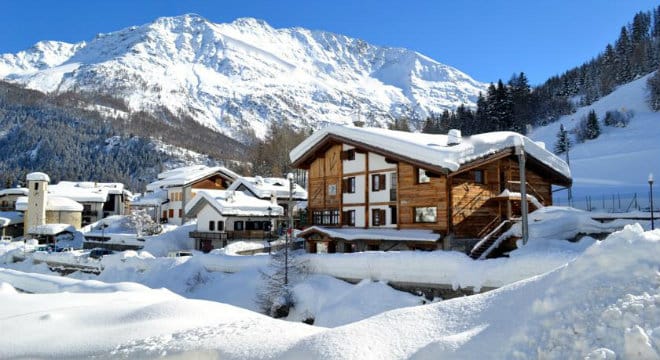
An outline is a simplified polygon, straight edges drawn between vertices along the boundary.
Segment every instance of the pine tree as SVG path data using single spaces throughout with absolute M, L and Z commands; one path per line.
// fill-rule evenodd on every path
M 390 130 L 394 130 L 410 132 L 411 131 L 408 118 L 406 117 L 402 117 L 394 120 L 394 122 L 390 123 L 389 128 Z
M 655 111 L 660 111 L 660 68 L 653 76 L 648 79 L 647 86 L 649 90 L 649 104 L 651 108 Z
M 585 138 L 589 140 L 595 139 L 599 136 L 601 132 L 599 123 L 598 118 L 594 110 L 591 110 L 588 115 L 587 118 Z
M 559 131 L 557 135 L 557 142 L 555 143 L 554 152 L 557 154 L 561 154 L 567 152 L 571 148 L 571 144 L 570 139 L 567 132 L 564 127 L 561 123 Z
M 512 125 L 511 130 L 524 133 L 527 124 L 532 124 L 531 89 L 529 85 L 528 80 L 523 71 L 518 76 L 514 75 L 509 82 L 510 94 L 512 106 Z

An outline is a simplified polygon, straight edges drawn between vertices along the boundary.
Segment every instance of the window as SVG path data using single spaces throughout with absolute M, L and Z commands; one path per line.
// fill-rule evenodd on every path
M 355 210 L 350 210 L 348 211 L 344 211 L 342 214 L 342 225 L 353 226 L 355 226 Z
M 39 190 L 39 183 L 37 182 L 35 182 L 34 186 L 34 190 Z
M 484 184 L 485 182 L 484 170 L 475 170 L 474 173 L 474 179 L 475 183 L 480 184 Z
M 426 183 L 430 183 L 430 177 L 426 170 L 419 168 L 418 170 L 417 183 L 419 184 Z
M 433 223 L 437 221 L 437 207 L 418 207 L 414 209 L 415 215 L 414 219 L 416 223 Z
M 344 182 L 344 187 L 343 192 L 346 193 L 355 193 L 356 187 L 356 178 L 354 177 L 350 177 L 348 178 L 343 180 Z
M 339 209 L 327 209 L 329 210 L 317 211 L 313 211 L 312 215 L 313 225 L 339 225 Z
M 180 209 L 178 211 L 178 216 L 179 218 L 183 218 L 183 211 L 184 210 Z
M 169 209 L 169 214 L 168 214 L 169 216 L 167 217 L 172 218 L 174 217 L 174 211 L 173 209 Z
M 209 221 L 209 223 L 208 227 L 209 231 L 215 231 L 215 221 Z
M 336 195 L 337 191 L 337 185 L 335 184 L 329 184 L 328 187 L 328 195 L 332 195 L 330 196 Z
M 390 207 L 389 205 L 390 213 L 390 223 L 393 224 L 397 224 L 397 206 L 393 205 L 391 205 Z
M 164 210 L 162 212 L 162 218 L 165 219 L 167 218 L 167 212 L 168 211 Z
M 372 176 L 372 191 L 376 191 L 385 190 L 386 187 L 385 174 L 375 174 L 373 175 Z
M 349 149 L 351 150 L 346 150 L 342 152 L 341 157 L 342 160 L 355 160 L 355 149 Z
M 245 228 L 244 227 L 243 221 L 235 221 L 234 224 L 234 230 L 237 231 L 241 231 Z
M 224 221 L 217 221 L 217 230 L 219 231 L 223 231 L 224 229 Z
M 369 251 L 376 251 L 380 250 L 380 246 L 377 244 L 367 244 L 367 246 L 366 250 Z
M 372 225 L 375 226 L 381 226 L 386 225 L 386 210 L 384 209 L 372 209 Z

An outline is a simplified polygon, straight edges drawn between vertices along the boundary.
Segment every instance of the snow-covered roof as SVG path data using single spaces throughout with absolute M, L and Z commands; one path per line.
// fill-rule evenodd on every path
M 108 197 L 109 192 L 108 187 L 95 185 L 93 182 L 76 182 L 62 181 L 55 185 L 49 186 L 48 191 L 49 195 L 66 197 L 79 202 L 106 202 Z M 122 193 L 120 188 L 118 193 Z M 119 185 L 123 188 L 123 184 Z
M 13 211 L 9 211 L 5 212 L 0 212 L 0 227 L 5 227 L 9 225 L 21 223 L 23 223 L 23 214 L 19 212 Z
M 168 201 L 167 191 L 162 189 L 158 189 L 154 191 L 138 195 L 130 202 L 131 206 L 157 206 L 162 204 Z
M 83 205 L 71 199 L 66 197 L 54 196 L 47 196 L 46 211 L 83 211 Z M 28 196 L 22 196 L 17 198 L 16 205 L 16 210 L 21 211 L 26 211 L 28 207 Z
M 55 235 L 59 234 L 63 232 L 69 232 L 74 233 L 76 230 L 72 225 L 68 224 L 43 224 L 45 225 L 40 225 L 32 227 L 29 229 L 28 233 L 34 235 Z
M 297 236 L 303 237 L 314 232 L 319 232 L 327 235 L 333 238 L 343 239 L 348 241 L 361 240 L 405 241 L 412 241 L 417 242 L 421 241 L 428 242 L 435 242 L 441 239 L 441 235 L 430 230 L 404 229 L 400 230 L 383 228 L 375 229 L 349 228 L 329 228 L 317 226 L 312 226 L 298 233 Z
M 216 173 L 219 173 L 233 180 L 234 180 L 241 176 L 224 167 L 210 167 L 203 165 L 196 165 L 172 169 L 158 174 L 158 180 L 155 181 L 147 185 L 147 190 L 151 191 L 155 191 L 156 189 L 177 186 L 183 186 L 188 184 L 210 176 Z
M 48 196 L 47 198 L 46 211 L 83 211 L 83 205 L 67 197 L 55 196 Z
M 377 128 L 364 128 L 348 126 L 329 126 L 314 133 L 290 152 L 290 158 L 294 164 L 309 156 L 312 149 L 329 137 L 333 137 L 355 144 L 362 145 L 380 150 L 386 153 L 394 154 L 426 164 L 432 167 L 439 167 L 453 172 L 459 170 L 462 165 L 498 152 L 503 150 L 522 146 L 527 154 L 568 179 L 572 178 L 571 173 L 567 164 L 560 158 L 545 149 L 545 146 L 515 132 L 494 132 L 474 135 L 461 138 L 459 143 L 454 145 L 448 145 L 448 135 L 415 133 Z
M 40 172 L 35 172 L 27 174 L 26 179 L 28 181 L 43 181 L 50 182 L 50 179 L 48 175 L 44 173 Z
M 282 207 L 269 201 L 260 199 L 247 195 L 240 191 L 218 190 L 200 190 L 192 200 L 186 206 L 185 211 L 187 215 L 195 216 L 206 203 L 211 206 L 224 216 L 281 216 L 284 212 Z
M 290 185 L 288 180 L 284 178 L 265 178 L 258 176 L 254 177 L 239 177 L 227 190 L 238 190 L 241 185 L 245 186 L 250 192 L 259 198 L 264 199 L 269 199 L 274 194 L 276 198 L 288 199 L 289 195 L 289 189 Z M 294 200 L 307 200 L 307 191 L 302 187 L 294 183 L 294 190 L 292 196 Z
M 27 196 L 28 194 L 28 189 L 26 188 L 21 187 L 17 187 L 15 188 L 11 188 L 1 189 L 0 192 L 0 196 L 11 195 L 20 195 Z

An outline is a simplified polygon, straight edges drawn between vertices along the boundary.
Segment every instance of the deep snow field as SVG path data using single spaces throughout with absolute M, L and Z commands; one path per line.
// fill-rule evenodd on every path
M 256 313 L 255 295 L 262 281 L 259 271 L 268 265 L 268 255 L 240 256 L 220 252 L 183 258 L 155 257 L 147 252 L 126 252 L 106 257 L 100 262 L 104 268 L 99 276 L 77 273 L 64 277 L 50 271 L 46 265 L 27 262 L 11 263 L 9 254 L 18 250 L 17 244 L 0 243 L 0 327 L 6 336 L 0 337 L 0 358 L 75 358 L 90 357 L 149 358 L 160 357 L 261 359 L 266 358 L 308 359 L 313 358 L 336 359 L 536 358 L 559 359 L 575 358 L 606 359 L 627 358 L 658 359 L 660 351 L 660 231 L 645 231 L 640 224 L 629 225 L 600 242 L 582 235 L 623 228 L 625 221 L 603 223 L 591 220 L 589 213 L 567 208 L 546 208 L 531 214 L 529 243 L 504 258 L 475 261 L 457 252 L 409 252 L 309 255 L 311 273 L 294 285 L 296 306 L 286 320 L 278 320 Z M 429 301 L 420 296 L 394 290 L 385 283 L 396 276 L 449 282 L 455 286 L 502 286 L 496 290 L 461 298 Z M 371 279 L 353 285 L 330 276 L 337 267 L 345 274 Z M 315 319 L 314 327 L 300 322 L 311 316 Z M 176 229 L 163 238 L 176 239 Z M 560 240 L 581 238 L 577 243 Z M 147 243 L 155 253 L 159 246 Z M 439 276 L 431 276 L 434 265 Z

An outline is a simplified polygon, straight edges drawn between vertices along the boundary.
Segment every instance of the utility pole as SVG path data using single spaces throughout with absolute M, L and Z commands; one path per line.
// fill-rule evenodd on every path
M 523 244 L 526 245 L 528 240 L 528 207 L 526 185 L 526 177 L 525 158 L 524 145 L 521 141 L 516 147 L 515 151 L 518 158 L 519 163 L 520 181 L 521 205 L 522 221 L 522 230 Z

